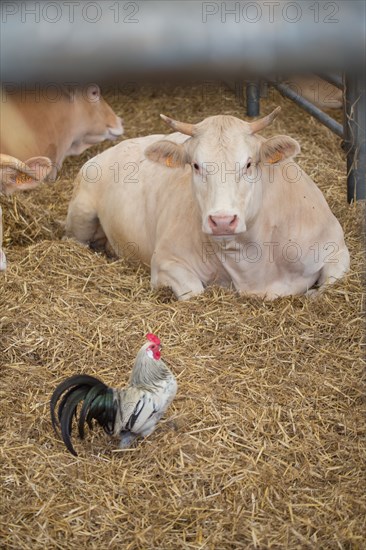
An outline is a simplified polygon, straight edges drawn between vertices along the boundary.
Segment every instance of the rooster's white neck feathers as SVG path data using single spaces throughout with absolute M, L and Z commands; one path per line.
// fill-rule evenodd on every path
M 159 385 L 159 382 L 165 379 L 172 374 L 161 359 L 155 360 L 147 348 L 151 345 L 150 341 L 142 346 L 137 355 L 131 375 L 130 380 L 130 384 L 134 386 L 150 386 Z

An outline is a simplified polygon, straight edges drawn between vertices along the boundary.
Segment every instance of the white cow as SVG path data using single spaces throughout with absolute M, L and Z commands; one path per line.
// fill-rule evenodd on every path
M 52 163 L 50 159 L 46 157 L 33 157 L 22 163 L 19 159 L 4 154 L 0 154 L 0 194 L 9 195 L 17 191 L 31 189 L 37 187 L 48 175 L 52 169 Z M 0 271 L 6 270 L 6 256 L 2 249 L 2 210 L 0 205 Z
M 300 150 L 299 143 L 284 134 L 265 139 L 255 134 L 270 123 L 279 112 L 279 107 L 273 113 L 250 124 L 231 116 L 212 116 L 195 125 L 176 121 L 161 115 L 168 125 L 179 132 L 168 136 L 156 135 L 127 140 L 103 152 L 86 163 L 78 175 L 66 222 L 66 234 L 92 246 L 103 242 L 119 256 L 133 251 L 138 259 L 151 266 L 152 287 L 170 286 L 178 298 L 184 300 L 201 293 L 208 284 L 213 283 L 223 286 L 233 285 L 240 292 L 272 299 L 281 296 L 307 293 L 315 284 L 321 288 L 343 276 L 349 266 L 349 256 L 341 226 L 331 212 L 320 190 L 292 159 Z

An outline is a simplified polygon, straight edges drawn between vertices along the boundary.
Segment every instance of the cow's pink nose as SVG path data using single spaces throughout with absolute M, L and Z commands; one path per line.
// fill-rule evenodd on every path
M 122 135 L 124 131 L 123 124 L 123 119 L 119 117 L 115 117 L 117 118 L 117 124 L 114 126 L 108 126 L 109 132 L 114 136 L 118 136 Z
M 212 230 L 212 233 L 218 235 L 226 234 L 230 234 L 234 233 L 236 228 L 238 224 L 238 215 L 230 215 L 228 216 L 224 216 L 209 216 L 209 225 Z

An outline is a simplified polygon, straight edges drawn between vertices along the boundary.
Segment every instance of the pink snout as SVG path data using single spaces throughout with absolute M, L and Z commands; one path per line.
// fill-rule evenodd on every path
M 112 140 L 116 139 L 124 133 L 123 123 L 123 119 L 119 117 L 116 117 L 117 121 L 117 125 L 113 127 L 109 126 L 108 129 L 109 135 Z
M 208 221 L 210 227 L 213 235 L 227 235 L 234 234 L 236 229 L 238 225 L 238 215 L 223 215 L 211 216 L 210 214 Z

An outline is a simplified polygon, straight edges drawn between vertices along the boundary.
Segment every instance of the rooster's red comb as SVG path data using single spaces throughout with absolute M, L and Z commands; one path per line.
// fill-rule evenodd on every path
M 146 336 L 147 339 L 155 344 L 160 345 L 160 340 L 156 335 L 152 333 L 148 333 Z

